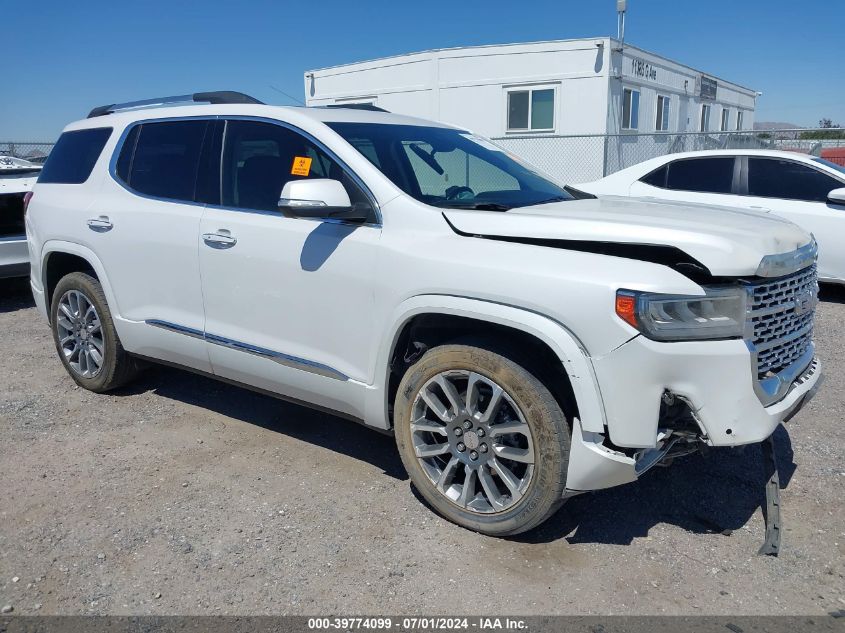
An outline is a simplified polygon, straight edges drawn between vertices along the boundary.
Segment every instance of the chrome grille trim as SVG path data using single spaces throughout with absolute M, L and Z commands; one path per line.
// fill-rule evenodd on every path
M 775 279 L 745 284 L 748 298 L 745 340 L 752 357 L 752 366 L 755 377 L 755 392 L 766 407 L 783 398 L 795 382 L 814 360 L 814 346 L 812 340 L 815 311 L 818 301 L 818 282 L 816 264 L 795 273 Z

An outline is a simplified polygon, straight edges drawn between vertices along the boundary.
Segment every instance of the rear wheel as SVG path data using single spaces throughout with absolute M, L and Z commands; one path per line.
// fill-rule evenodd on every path
M 59 357 L 70 375 L 80 386 L 95 392 L 105 392 L 123 385 L 136 375 L 138 367 L 136 361 L 126 353 L 120 342 L 101 286 L 97 279 L 86 273 L 75 272 L 65 276 L 59 281 L 53 294 L 51 313 L 54 340 Z
M 523 532 L 541 523 L 560 506 L 564 492 L 570 440 L 566 419 L 556 400 L 542 383 L 522 366 L 503 356 L 482 348 L 464 345 L 447 345 L 430 350 L 407 371 L 399 387 L 394 412 L 395 436 L 403 462 L 414 484 L 427 501 L 447 519 L 465 527 L 491 535 L 507 535 Z

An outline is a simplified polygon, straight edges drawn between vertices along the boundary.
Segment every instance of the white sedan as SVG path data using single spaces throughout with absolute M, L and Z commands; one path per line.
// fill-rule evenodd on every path
M 27 276 L 29 272 L 29 255 L 26 238 L 24 220 L 27 193 L 31 191 L 42 168 L 42 165 L 9 156 L 0 156 L 0 278 Z
M 655 198 L 688 202 L 696 202 L 776 214 L 788 219 L 814 234 L 819 245 L 819 276 L 822 281 L 845 283 L 845 168 L 817 157 L 792 152 L 761 150 L 715 150 L 672 154 L 646 161 L 590 183 L 571 185 L 575 189 L 599 196 L 612 195 Z

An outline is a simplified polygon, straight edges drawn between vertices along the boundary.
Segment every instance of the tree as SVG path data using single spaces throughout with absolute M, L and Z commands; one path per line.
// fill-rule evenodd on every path
M 843 130 L 841 125 L 837 123 L 833 123 L 832 119 L 828 118 L 823 118 L 819 120 L 819 130 L 801 133 L 800 138 L 804 139 L 815 140 L 838 139 L 845 139 L 845 130 Z

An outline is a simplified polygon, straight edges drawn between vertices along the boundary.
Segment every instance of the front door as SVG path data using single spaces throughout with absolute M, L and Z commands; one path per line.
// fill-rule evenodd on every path
M 289 180 L 303 178 L 332 178 L 342 181 L 354 203 L 373 206 L 368 195 L 354 183 L 346 169 L 314 140 L 284 125 L 261 121 L 233 120 L 226 123 L 221 176 L 222 206 L 207 208 L 200 224 L 200 265 L 206 320 L 205 333 L 213 369 L 217 375 L 357 416 L 363 417 L 364 385 L 372 383 L 369 369 L 374 337 L 373 318 L 377 252 L 381 230 L 377 223 L 354 224 L 283 217 L 277 206 L 283 185 Z

